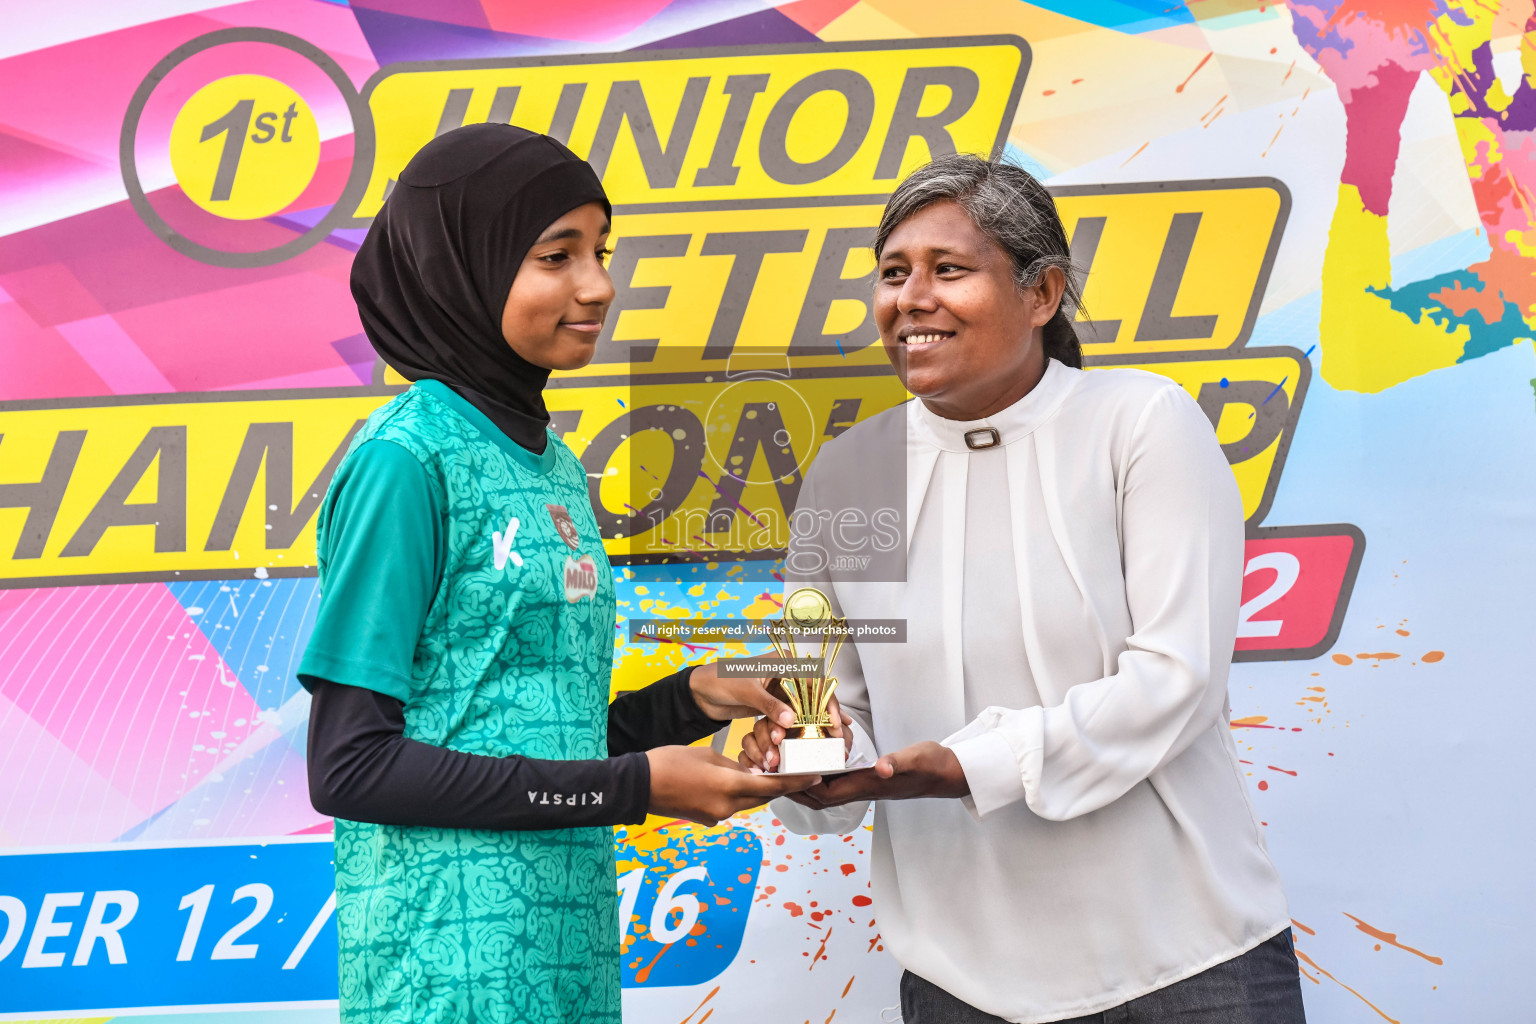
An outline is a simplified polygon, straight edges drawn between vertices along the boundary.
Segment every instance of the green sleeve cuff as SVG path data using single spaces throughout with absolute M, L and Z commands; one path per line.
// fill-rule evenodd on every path
M 381 663 L 372 663 L 352 657 L 319 651 L 312 646 L 305 653 L 298 676 L 301 685 L 312 692 L 316 681 L 324 680 L 375 691 L 405 703 L 411 697 L 412 679 L 408 676 L 402 676 L 391 667 Z

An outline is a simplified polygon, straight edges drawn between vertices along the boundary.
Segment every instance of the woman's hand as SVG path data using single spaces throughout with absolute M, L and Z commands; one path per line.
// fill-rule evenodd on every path
M 697 705 L 710 718 L 717 721 L 726 721 L 763 715 L 783 725 L 791 725 L 795 714 L 789 706 L 770 691 L 768 678 L 760 677 L 724 677 L 719 674 L 717 662 L 711 662 L 694 669 L 689 678 L 690 689 Z
M 741 754 L 738 759 L 743 767 L 751 771 L 765 773 L 771 771 L 780 761 L 779 747 L 785 736 L 783 725 L 793 723 L 793 712 L 787 720 L 781 718 L 776 722 L 766 718 L 759 719 L 751 732 L 743 738 Z M 852 746 L 851 717 L 842 711 L 834 696 L 828 701 L 828 712 L 833 724 L 825 730 L 830 736 L 844 739 L 845 756 Z M 778 684 L 776 679 L 768 691 L 771 697 Z
M 741 811 L 764 804 L 771 799 L 800 791 L 821 781 L 819 776 L 798 776 L 778 778 L 748 772 L 708 747 L 665 746 L 646 751 L 650 767 L 650 789 L 649 812 L 660 816 L 683 819 L 711 826 Z
M 960 763 L 951 750 L 934 741 L 922 741 L 880 758 L 873 767 L 828 778 L 825 782 L 800 793 L 790 794 L 790 798 L 806 806 L 819 809 L 866 800 L 889 800 L 927 798 L 959 798 L 969 795 L 969 786 Z

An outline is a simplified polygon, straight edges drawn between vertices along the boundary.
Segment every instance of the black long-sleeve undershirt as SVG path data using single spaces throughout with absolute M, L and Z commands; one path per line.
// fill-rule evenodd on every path
M 398 700 L 370 690 L 324 680 L 313 680 L 308 746 L 308 772 L 311 801 L 320 813 L 349 820 L 395 825 L 500 830 L 536 830 L 636 823 L 645 820 L 650 790 L 649 762 L 642 751 L 658 746 L 691 743 L 724 727 L 700 710 L 689 689 L 690 667 L 637 691 L 623 694 L 608 707 L 608 759 L 562 761 L 511 756 L 499 758 L 456 751 L 404 737 L 404 705 Z

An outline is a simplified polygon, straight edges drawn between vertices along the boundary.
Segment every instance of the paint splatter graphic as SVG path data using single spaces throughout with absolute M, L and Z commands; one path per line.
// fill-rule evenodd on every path
M 1359 4 L 1345 0 L 1295 0 L 1289 5 L 1294 36 L 1335 84 L 1347 121 L 1345 155 L 1324 262 L 1321 323 L 1322 375 L 1334 388 L 1374 393 L 1435 370 L 1476 359 L 1530 337 L 1536 320 L 1536 285 L 1529 269 L 1536 247 L 1532 197 L 1536 184 L 1530 137 L 1536 128 L 1536 87 L 1522 74 L 1508 91 L 1494 68 L 1494 37 L 1506 35 L 1500 6 L 1476 0 L 1448 0 L 1444 3 Z M 1389 208 L 1411 97 L 1422 73 L 1438 87 L 1451 117 L 1489 255 L 1465 267 L 1405 283 L 1394 283 L 1388 233 Z

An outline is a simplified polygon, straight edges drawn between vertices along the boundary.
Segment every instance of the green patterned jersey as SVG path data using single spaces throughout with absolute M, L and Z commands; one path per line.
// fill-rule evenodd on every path
M 405 702 L 406 737 L 475 754 L 561 759 L 604 758 L 614 623 L 613 577 L 592 515 L 584 466 L 553 433 L 542 458 L 517 446 L 447 386 L 421 381 L 372 415 L 340 467 L 320 511 L 317 536 L 322 599 L 299 674 L 374 689 Z M 341 1017 L 348 1024 L 619 1022 L 620 1014 L 618 926 L 612 830 L 604 828 L 508 832 L 377 825 L 337 820 L 335 833 Z

